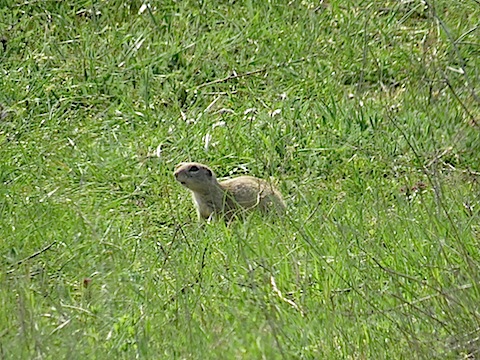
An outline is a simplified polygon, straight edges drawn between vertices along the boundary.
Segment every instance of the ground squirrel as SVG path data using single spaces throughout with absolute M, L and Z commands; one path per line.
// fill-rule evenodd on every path
M 235 217 L 255 208 L 259 209 L 265 213 L 273 210 L 282 214 L 285 210 L 285 204 L 279 191 L 271 184 L 261 179 L 250 176 L 242 176 L 218 182 L 216 177 L 213 171 L 205 165 L 193 162 L 191 163 L 182 163 L 178 165 L 174 173 L 175 179 L 185 187 L 192 191 L 194 203 L 197 209 L 199 219 L 210 219 L 213 217 L 224 217 L 228 222 Z

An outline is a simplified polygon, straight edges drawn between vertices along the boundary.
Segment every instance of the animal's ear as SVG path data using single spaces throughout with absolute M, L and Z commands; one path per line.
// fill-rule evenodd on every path
M 212 171 L 210 169 L 206 169 L 207 175 L 208 177 L 212 177 Z

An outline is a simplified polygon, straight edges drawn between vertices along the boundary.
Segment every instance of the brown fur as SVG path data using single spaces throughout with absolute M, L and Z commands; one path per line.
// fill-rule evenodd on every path
M 212 170 L 205 165 L 198 163 L 182 163 L 175 170 L 174 175 L 177 181 L 187 188 L 192 191 L 194 202 L 198 213 L 199 219 L 209 219 L 213 217 L 224 217 L 229 221 L 234 217 L 257 208 L 264 214 L 273 210 L 279 213 L 283 213 L 286 207 L 281 194 L 273 185 L 261 179 L 250 176 L 242 176 L 222 181 L 219 182 Z

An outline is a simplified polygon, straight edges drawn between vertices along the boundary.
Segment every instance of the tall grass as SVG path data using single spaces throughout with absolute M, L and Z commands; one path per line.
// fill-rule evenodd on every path
M 479 157 L 479 8 L 477 1 L 295 1 L 141 2 L 135 1 L 17 2 L 6 0 L 0 6 L 0 284 L 0 354 L 2 358 L 210 358 L 430 358 L 453 359 L 478 357 L 480 326 L 479 313 Z M 190 160 L 208 163 L 220 177 L 247 173 L 277 180 L 289 206 L 287 221 L 268 222 L 258 216 L 227 226 L 221 222 L 199 225 L 187 192 L 176 184 L 171 174 L 176 163 Z

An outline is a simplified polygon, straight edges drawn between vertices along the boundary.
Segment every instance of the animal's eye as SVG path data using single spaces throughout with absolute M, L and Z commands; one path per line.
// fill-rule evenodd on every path
M 195 172 L 199 171 L 199 168 L 196 166 L 194 165 L 190 167 L 189 171 L 191 172 Z

